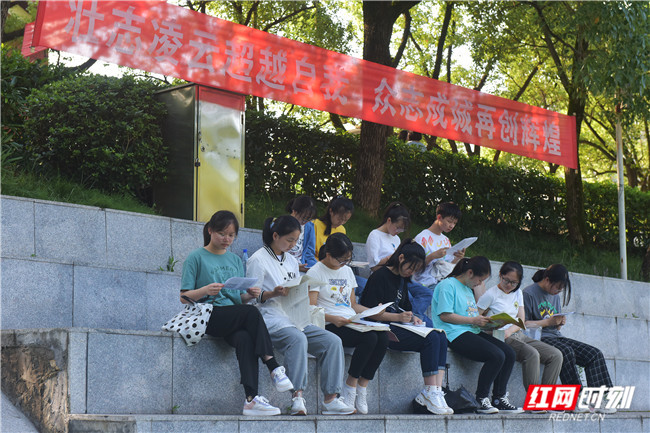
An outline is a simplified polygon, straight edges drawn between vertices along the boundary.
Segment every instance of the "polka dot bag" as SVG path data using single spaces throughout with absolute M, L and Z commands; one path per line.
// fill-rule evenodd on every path
M 183 299 L 189 302 L 181 312 L 165 323 L 162 327 L 163 330 L 178 332 L 185 341 L 188 346 L 196 345 L 201 339 L 204 336 L 210 316 L 213 310 L 213 304 L 198 303 L 186 296 L 182 296 Z

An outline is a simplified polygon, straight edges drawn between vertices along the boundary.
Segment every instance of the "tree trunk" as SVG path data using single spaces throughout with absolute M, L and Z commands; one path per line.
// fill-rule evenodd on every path
M 567 206 L 566 213 L 567 226 L 569 233 L 569 238 L 571 242 L 577 245 L 584 245 L 585 241 L 586 227 L 584 209 L 584 196 L 579 158 L 577 159 L 578 169 L 565 168 L 566 202 Z M 580 137 L 581 125 L 584 117 L 585 103 L 586 102 L 583 98 L 573 93 L 569 95 L 569 115 L 574 115 L 576 118 L 576 137 Z

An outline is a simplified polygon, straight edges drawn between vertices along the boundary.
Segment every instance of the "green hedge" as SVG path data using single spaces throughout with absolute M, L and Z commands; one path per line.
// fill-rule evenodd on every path
M 144 200 L 152 183 L 163 179 L 167 165 L 167 148 L 163 145 L 160 123 L 166 112 L 165 105 L 153 99 L 153 93 L 160 88 L 157 83 L 145 80 L 137 80 L 128 76 L 120 78 L 97 75 L 87 75 L 61 79 L 32 91 L 27 100 L 27 117 L 25 122 L 26 150 L 33 161 L 47 172 L 54 172 L 89 187 L 93 187 L 109 192 L 131 193 Z
M 382 191 L 382 202 L 400 200 L 408 206 L 414 219 L 427 223 L 435 219 L 435 206 L 441 201 L 453 201 L 458 203 L 464 211 L 464 218 L 475 224 L 494 224 L 523 230 L 562 235 L 566 234 L 565 209 L 565 188 L 563 180 L 540 172 L 511 167 L 461 155 L 442 152 L 418 152 L 409 145 L 389 139 Z M 360 137 L 328 133 L 286 118 L 279 119 L 248 111 L 246 123 L 246 190 L 252 193 L 306 193 L 319 200 L 326 201 L 338 194 L 351 195 Z M 617 187 L 608 183 L 584 183 L 585 201 L 588 235 L 596 244 L 616 245 L 618 241 Z M 646 248 L 650 241 L 650 194 L 626 187 L 626 217 L 629 246 Z

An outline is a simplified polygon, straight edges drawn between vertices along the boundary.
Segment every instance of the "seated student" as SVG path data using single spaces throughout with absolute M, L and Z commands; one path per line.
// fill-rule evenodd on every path
M 366 250 L 366 256 L 369 263 L 370 270 L 373 272 L 377 270 L 387 262 L 401 242 L 398 234 L 403 232 L 408 228 L 410 221 L 408 209 L 401 202 L 391 202 L 385 210 L 382 222 L 379 227 L 371 231 L 367 238 L 365 246 Z
M 354 292 L 356 281 L 353 272 L 347 265 L 352 259 L 353 245 L 347 236 L 341 233 L 333 233 L 327 240 L 321 251 L 325 251 L 325 257 L 308 271 L 306 274 L 326 283 L 324 286 L 310 287 L 310 304 L 324 307 L 325 313 L 326 329 L 340 337 L 344 347 L 355 347 L 352 357 L 346 381 L 341 395 L 348 406 L 356 407 L 358 413 L 368 414 L 367 395 L 368 382 L 373 379 L 378 368 L 384 357 L 388 344 L 388 336 L 386 331 L 373 331 L 363 332 L 344 326 L 350 322 L 349 318 L 368 308 L 356 303 Z
M 613 387 L 603 354 L 600 350 L 595 347 L 579 341 L 564 337 L 560 332 L 560 328 L 566 324 L 566 316 L 559 316 L 562 307 L 568 304 L 571 298 L 571 284 L 567 268 L 560 264 L 554 264 L 545 269 L 539 270 L 532 277 L 534 284 L 527 286 L 523 291 L 526 320 L 526 327 L 542 327 L 542 341 L 558 349 L 563 354 L 563 361 L 560 373 L 560 379 L 563 384 L 581 385 L 581 380 L 577 369 L 577 365 L 584 367 L 588 387 Z M 604 402 L 599 411 L 603 413 L 614 413 L 616 409 L 605 409 Z M 559 293 L 564 291 L 564 297 L 561 304 Z
M 331 234 L 339 232 L 345 234 L 346 232 L 344 225 L 351 217 L 354 210 L 354 206 L 351 200 L 343 197 L 338 197 L 331 200 L 322 216 L 313 220 L 315 235 L 315 256 L 318 257 L 320 248 Z
M 427 146 L 421 141 L 423 137 L 421 133 L 414 131 L 409 131 L 408 136 L 408 140 L 407 144 L 413 146 L 418 150 L 421 152 L 423 152 L 427 151 Z
M 254 287 L 244 292 L 225 289 L 223 283 L 231 277 L 242 277 L 244 273 L 241 258 L 227 250 L 237 236 L 239 225 L 235 215 L 229 211 L 220 211 L 215 213 L 204 227 L 204 247 L 191 251 L 183 265 L 180 294 L 199 302 L 213 304 L 214 307 L 207 326 L 206 333 L 215 337 L 223 337 L 228 344 L 235 348 L 240 371 L 241 379 L 246 395 L 243 411 L 243 415 L 267 416 L 280 414 L 280 408 L 271 406 L 265 397 L 258 395 L 258 357 L 265 364 L 271 373 L 272 381 L 278 391 L 288 391 L 294 387 L 285 374 L 285 367 L 279 366 L 273 355 L 272 343 L 265 323 L 260 313 L 254 306 L 242 304 L 253 299 L 260 294 L 260 288 Z M 181 298 L 182 303 L 189 302 Z
M 438 283 L 433 294 L 432 311 L 434 326 L 445 330 L 450 348 L 458 354 L 472 360 L 484 363 L 479 374 L 476 392 L 476 397 L 481 406 L 476 412 L 488 414 L 501 412 L 518 413 L 523 411 L 510 404 L 506 389 L 516 357 L 514 350 L 507 344 L 480 330 L 480 326 L 486 325 L 490 319 L 479 314 L 474 297 L 473 288 L 490 277 L 490 264 L 487 258 L 478 255 L 470 259 L 464 258 L 458 262 L 449 276 Z M 493 387 L 492 400 L 488 397 L 491 386 Z
M 361 305 L 370 308 L 390 302 L 395 302 L 382 313 L 371 318 L 383 322 L 394 322 L 411 323 L 415 325 L 423 325 L 422 320 L 412 313 L 408 293 L 407 286 L 412 275 L 424 266 L 425 256 L 424 249 L 411 239 L 405 239 L 398 247 L 389 260 L 369 277 L 368 282 L 360 300 Z M 421 370 L 424 380 L 424 389 L 416 396 L 416 401 L 427 408 L 433 414 L 452 414 L 453 410 L 447 405 L 442 388 L 447 352 L 447 340 L 443 332 L 431 331 L 425 338 L 406 329 L 393 325 L 389 326 L 399 341 L 390 341 L 388 347 L 393 350 L 404 351 L 415 351 L 420 353 Z
M 287 295 L 289 289 L 282 285 L 299 275 L 299 263 L 289 252 L 295 245 L 300 234 L 300 223 L 291 215 L 284 215 L 275 219 L 269 218 L 265 221 L 262 236 L 265 245 L 251 256 L 247 264 L 247 276 L 257 278 L 261 285 L 262 292 L 257 299 L 257 304 L 267 325 L 273 345 L 283 355 L 288 375 L 294 387 L 291 415 L 307 415 L 303 392 L 307 384 L 308 364 L 308 352 L 317 358 L 321 374 L 321 388 L 325 396 L 322 413 L 326 415 L 346 415 L 354 413 L 355 409 L 346 405 L 342 398 L 337 398 L 337 394 L 341 392 L 344 370 L 344 355 L 341 340 L 337 335 L 313 325 L 308 325 L 302 330 L 297 328 L 283 309 L 278 297 Z M 306 299 L 304 309 L 309 309 L 309 303 Z
M 557 383 L 563 359 L 562 354 L 559 350 L 547 344 L 529 337 L 516 325 L 509 324 L 501 328 L 505 334 L 505 342 L 514 349 L 518 360 L 522 365 L 522 376 L 524 389 L 528 390 L 529 385 L 540 384 L 552 385 Z M 525 313 L 523 291 L 519 290 L 523 276 L 523 267 L 518 262 L 508 261 L 502 265 L 499 275 L 500 281 L 496 286 L 490 288 L 478 299 L 477 304 L 480 314 L 490 317 L 504 312 L 514 318 L 519 318 L 525 323 Z M 540 383 L 540 361 L 544 364 L 543 374 Z
M 286 207 L 286 211 L 292 216 L 298 220 L 301 225 L 301 232 L 295 247 L 288 252 L 298 260 L 300 272 L 304 273 L 316 263 L 315 250 L 315 238 L 314 225 L 311 220 L 316 216 L 316 206 L 312 198 L 305 195 L 301 195 L 291 200 Z
M 430 305 L 434 289 L 439 280 L 447 275 L 440 276 L 436 263 L 441 260 L 445 260 L 446 251 L 451 247 L 451 243 L 445 234 L 451 232 L 461 217 L 461 211 L 455 203 L 445 202 L 438 205 L 436 211 L 436 219 L 429 228 L 422 231 L 414 239 L 424 247 L 426 255 L 426 266 L 424 270 L 413 276 L 413 283 L 409 285 L 409 290 L 414 313 L 425 316 L 426 326 L 432 326 L 431 318 L 426 316 L 426 312 Z M 464 257 L 465 249 L 455 254 L 451 263 L 454 264 Z

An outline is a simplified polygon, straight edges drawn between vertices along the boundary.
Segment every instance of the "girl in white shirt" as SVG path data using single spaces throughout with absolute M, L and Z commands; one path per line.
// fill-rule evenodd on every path
M 384 213 L 383 220 L 380 226 L 369 234 L 365 245 L 367 258 L 371 271 L 375 271 L 385 264 L 400 244 L 400 239 L 397 235 L 408 228 L 410 220 L 408 209 L 401 202 L 394 202 L 389 204 Z
M 262 291 L 258 299 L 258 305 L 266 323 L 271 339 L 276 350 L 283 354 L 287 374 L 294 386 L 292 400 L 291 415 L 307 415 L 303 392 L 307 384 L 308 370 L 307 353 L 316 357 L 321 368 L 321 388 L 325 396 L 322 413 L 326 415 L 346 415 L 354 413 L 355 409 L 346 405 L 342 398 L 337 398 L 343 380 L 344 364 L 344 354 L 340 338 L 330 332 L 311 324 L 302 329 L 298 329 L 284 311 L 278 297 L 287 295 L 289 289 L 283 285 L 299 275 L 299 262 L 288 252 L 294 247 L 300 234 L 300 222 L 290 215 L 285 215 L 275 219 L 269 218 L 265 221 L 262 235 L 265 246 L 254 253 L 247 262 L 247 277 L 257 278 Z M 305 300 L 304 308 L 309 309 L 309 302 Z
M 344 346 L 354 348 L 347 379 L 341 394 L 346 404 L 355 407 L 360 414 L 368 414 L 367 395 L 368 382 L 373 379 L 388 347 L 388 336 L 386 331 L 373 331 L 363 332 L 344 326 L 350 323 L 350 317 L 369 308 L 356 303 L 354 289 L 357 285 L 354 273 L 347 265 L 352 260 L 353 245 L 349 238 L 341 233 L 333 233 L 327 240 L 321 251 L 325 250 L 325 257 L 308 271 L 308 275 L 326 283 L 325 285 L 310 288 L 309 296 L 311 304 L 323 307 L 325 311 L 326 329 L 340 337 Z

